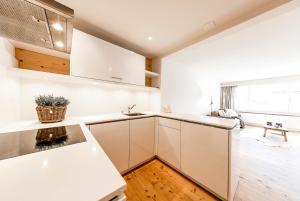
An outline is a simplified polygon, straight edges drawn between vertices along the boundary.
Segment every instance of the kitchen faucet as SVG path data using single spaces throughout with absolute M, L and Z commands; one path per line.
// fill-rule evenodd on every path
M 135 104 L 131 105 L 133 106 L 128 106 L 128 115 L 130 113 L 132 109 L 137 105 Z

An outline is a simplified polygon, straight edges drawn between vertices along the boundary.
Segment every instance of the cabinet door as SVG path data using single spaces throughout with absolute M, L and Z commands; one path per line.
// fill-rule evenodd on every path
M 155 128 L 155 119 L 153 118 L 141 118 L 143 119 L 130 120 L 130 158 L 129 167 L 133 167 L 149 159 L 154 156 L 154 150 Z
M 157 151 L 160 158 L 167 162 L 174 167 L 180 170 L 180 130 L 175 129 L 168 127 L 160 125 L 159 124 L 158 144 L 158 149 Z
M 129 168 L 129 121 L 118 121 L 120 122 L 107 123 L 99 124 L 90 126 L 91 133 L 93 134 L 95 138 L 104 150 L 115 166 L 118 170 L 119 172 L 123 172 Z
M 111 79 L 112 81 L 125 83 L 137 85 L 141 85 L 141 86 L 145 85 L 145 57 L 128 50 L 112 44 L 111 48 L 111 52 L 112 56 L 111 65 L 112 70 L 111 73 Z
M 70 57 L 70 61 L 71 75 L 76 76 L 103 80 L 124 83 L 145 86 L 145 57 L 123 48 L 105 41 L 101 39 L 85 33 L 75 29 L 73 31 L 72 48 Z
M 195 124 L 183 122 L 181 124 L 181 169 L 184 173 L 188 175 L 220 196 L 227 199 L 228 186 L 229 154 L 229 136 L 227 130 L 206 126 Z
M 125 82 L 128 83 L 136 85 L 143 86 L 145 85 L 145 57 L 143 56 L 129 51 L 128 53 L 127 51 L 128 59 L 125 66 L 125 70 L 126 74 L 125 78 Z
M 111 67 L 110 76 L 110 80 L 114 82 L 126 83 L 125 76 L 126 78 L 126 74 L 125 63 L 127 62 L 128 58 L 125 49 L 121 48 L 118 46 L 111 44 L 110 48 L 111 56 Z
M 110 62 L 110 44 L 107 42 L 95 37 L 75 29 L 73 31 L 72 48 L 70 58 L 70 65 L 71 75 L 81 77 L 91 78 L 103 80 L 110 80 L 110 73 L 111 69 Z

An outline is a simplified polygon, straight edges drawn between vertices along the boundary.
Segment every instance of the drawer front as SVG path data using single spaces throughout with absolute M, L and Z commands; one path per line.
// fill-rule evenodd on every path
M 180 121 L 166 118 L 161 118 L 160 116 L 159 121 L 159 125 L 164 126 L 175 129 L 180 130 Z

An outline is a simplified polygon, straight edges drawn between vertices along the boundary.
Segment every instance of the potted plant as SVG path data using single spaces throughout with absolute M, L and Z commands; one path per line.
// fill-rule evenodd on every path
M 35 102 L 37 105 L 36 109 L 39 120 L 42 123 L 47 123 L 58 122 L 64 120 L 66 111 L 67 109 L 67 105 L 71 102 L 68 100 L 61 96 L 59 97 L 55 97 L 52 95 L 40 95 L 35 98 Z

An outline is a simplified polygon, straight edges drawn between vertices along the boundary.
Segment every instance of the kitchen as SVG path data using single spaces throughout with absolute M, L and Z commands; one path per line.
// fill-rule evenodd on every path
M 209 113 L 185 112 L 183 107 L 192 107 L 196 110 L 200 107 L 213 108 L 213 98 L 208 96 L 206 101 L 187 106 L 188 102 L 180 102 L 189 93 L 180 87 L 182 81 L 167 82 L 174 78 L 166 72 L 161 58 L 172 50 L 177 44 L 162 53 L 157 52 L 162 49 L 159 45 L 155 54 L 148 51 L 161 43 L 156 32 L 143 34 L 143 43 L 147 50 L 112 34 L 107 34 L 94 24 L 81 16 L 94 17 L 100 11 L 87 9 L 92 5 L 103 7 L 103 12 L 109 4 L 91 1 L 88 7 L 82 1 L 12 0 L 2 0 L 0 4 L 1 8 L 0 69 L 1 112 L 0 121 L 0 200 L 50 200 L 154 200 L 234 200 L 240 178 L 239 155 L 240 125 L 238 120 L 214 117 L 207 115 Z M 180 178 L 172 181 L 182 183 L 175 187 L 170 182 L 155 175 L 166 173 L 165 169 Z M 144 172 L 152 163 L 162 168 L 161 172 L 145 172 L 138 178 L 138 171 Z M 205 34 L 212 36 L 216 26 L 214 21 L 204 25 Z M 173 84 L 174 90 L 180 89 L 180 95 L 173 96 L 168 90 L 169 84 Z M 144 175 L 149 180 L 133 185 L 136 176 L 141 182 Z M 185 191 L 179 191 L 184 187 L 182 180 L 192 186 Z M 165 101 L 171 98 L 180 100 L 179 103 Z M 270 4 L 267 9 L 275 8 L 280 5 Z M 121 16 L 129 12 L 118 10 Z M 166 177 L 174 178 L 168 173 Z M 112 8 L 117 9 L 112 2 Z

